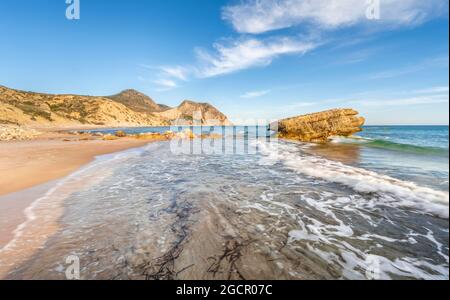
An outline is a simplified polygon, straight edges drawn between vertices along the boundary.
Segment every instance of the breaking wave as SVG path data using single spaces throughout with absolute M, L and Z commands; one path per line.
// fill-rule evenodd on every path
M 279 162 L 298 173 L 318 179 L 347 186 L 359 193 L 370 195 L 377 195 L 380 201 L 390 206 L 411 208 L 443 218 L 449 219 L 449 195 L 447 192 L 439 191 L 426 187 L 422 187 L 412 182 L 407 182 L 360 168 L 346 165 L 320 157 L 303 153 L 299 153 L 298 148 L 291 144 L 287 143 L 274 143 L 270 144 L 258 142 L 263 156 L 261 163 L 271 165 Z
M 355 144 L 362 145 L 366 147 L 395 151 L 423 155 L 429 155 L 448 156 L 449 152 L 448 149 L 441 148 L 437 147 L 428 147 L 409 144 L 405 144 L 386 140 L 365 138 L 354 136 L 355 137 L 346 138 L 338 137 L 332 140 L 334 143 Z

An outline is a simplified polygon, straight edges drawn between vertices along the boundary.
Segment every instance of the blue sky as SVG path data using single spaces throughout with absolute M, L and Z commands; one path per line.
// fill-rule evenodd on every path
M 353 107 L 367 118 L 369 124 L 448 124 L 449 93 L 448 0 L 380 0 L 379 19 L 367 18 L 368 3 L 361 0 L 235 0 L 127 0 L 80 0 L 81 20 L 67 20 L 65 0 L 1 0 L 0 5 L 0 85 L 26 90 L 55 93 L 70 93 L 94 95 L 109 95 L 128 88 L 134 88 L 147 94 L 158 102 L 175 106 L 185 99 L 190 99 L 212 103 L 237 123 L 248 123 L 258 119 L 275 119 L 338 107 Z

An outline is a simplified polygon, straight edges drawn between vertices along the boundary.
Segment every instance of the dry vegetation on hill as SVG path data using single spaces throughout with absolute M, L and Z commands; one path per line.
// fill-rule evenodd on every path
M 185 101 L 177 109 L 157 104 L 148 96 L 133 90 L 128 90 L 113 96 L 104 97 L 98 96 L 56 95 L 19 91 L 0 86 L 0 124 L 37 126 L 44 125 L 59 127 L 68 126 L 90 125 L 114 127 L 119 126 L 163 126 L 170 125 L 179 119 L 184 119 L 184 124 L 191 125 L 194 111 L 202 111 L 202 121 L 205 125 L 208 120 L 219 120 L 219 124 L 230 124 L 226 116 L 211 105 Z

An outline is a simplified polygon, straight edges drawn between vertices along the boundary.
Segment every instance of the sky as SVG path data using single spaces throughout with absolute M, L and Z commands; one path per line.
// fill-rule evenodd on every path
M 368 125 L 449 125 L 449 39 L 448 0 L 331 0 L 125 0 L 80 0 L 79 20 L 67 18 L 66 10 L 73 0 L 0 0 L 0 85 L 23 90 L 62 94 L 111 95 L 130 88 L 143 92 L 159 103 L 175 106 L 185 99 L 212 103 L 238 125 L 267 121 L 334 108 L 355 108 L 366 118 Z

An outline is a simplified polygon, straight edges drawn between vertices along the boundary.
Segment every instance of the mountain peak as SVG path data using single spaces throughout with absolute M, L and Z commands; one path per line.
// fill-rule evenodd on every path
M 190 100 L 184 100 L 178 107 L 177 109 L 181 116 L 187 118 L 192 117 L 195 113 L 200 112 L 202 116 L 202 123 L 207 124 L 211 121 L 219 121 L 220 124 L 228 125 L 232 124 L 223 113 L 222 113 L 212 105 L 208 103 L 203 103 L 197 102 Z
M 179 108 L 183 107 L 192 106 L 197 106 L 195 107 L 202 106 L 212 106 L 208 103 L 202 103 L 191 100 L 184 100 L 179 106 Z
M 120 103 L 126 106 L 135 111 L 140 112 L 152 113 L 155 112 L 160 112 L 162 109 L 153 99 L 146 95 L 136 90 L 132 89 L 126 89 L 115 95 L 107 97 L 112 100 Z
M 124 96 L 128 95 L 132 95 L 134 96 L 138 95 L 148 97 L 148 96 L 134 89 L 126 89 L 122 91 L 115 96 L 120 95 Z

